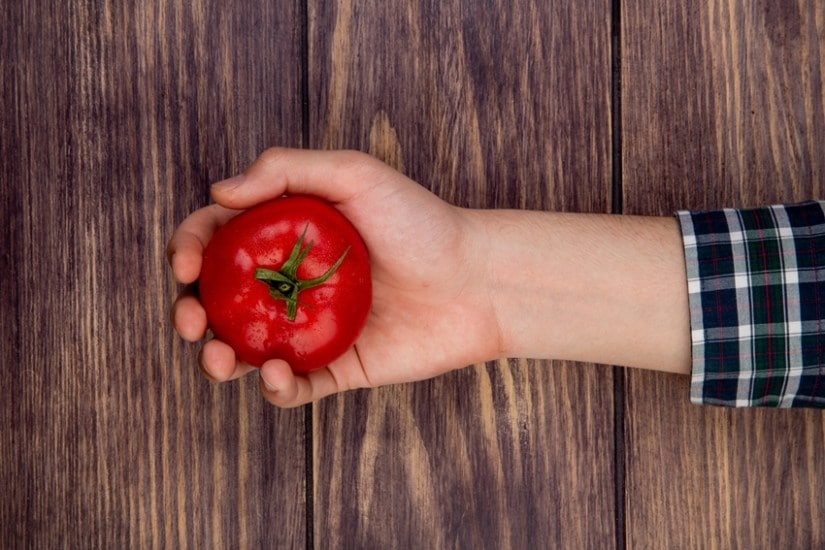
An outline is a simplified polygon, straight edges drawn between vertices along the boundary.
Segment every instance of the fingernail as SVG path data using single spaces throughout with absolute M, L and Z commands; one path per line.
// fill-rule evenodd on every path
M 271 383 L 268 379 L 271 375 L 268 370 L 262 368 L 260 373 L 265 387 L 267 391 L 272 392 L 277 392 L 277 387 Z
M 230 190 L 236 188 L 244 183 L 246 177 L 242 174 L 237 175 L 215 183 L 212 186 L 213 189 L 222 190 Z

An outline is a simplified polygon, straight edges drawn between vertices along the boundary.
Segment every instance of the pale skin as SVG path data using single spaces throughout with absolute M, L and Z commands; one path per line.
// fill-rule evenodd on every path
M 283 360 L 271 359 L 260 368 L 260 389 L 266 400 L 279 407 L 296 407 L 338 392 L 422 380 L 477 363 L 507 357 L 574 360 L 689 374 L 691 356 L 685 267 L 678 225 L 674 218 L 578 214 L 506 210 L 475 210 L 453 207 L 408 178 L 366 154 L 348 151 L 329 152 L 275 148 L 265 151 L 243 174 L 211 186 L 214 203 L 193 213 L 179 225 L 168 244 L 168 258 L 176 280 L 186 285 L 197 281 L 204 247 L 216 229 L 239 211 L 284 194 L 312 194 L 330 201 L 357 227 L 370 252 L 373 281 L 373 306 L 365 327 L 353 348 L 327 367 L 297 377 Z M 237 362 L 231 346 L 212 338 L 202 346 L 198 361 L 204 375 L 217 383 L 236 379 L 259 369 Z M 198 343 L 208 334 L 205 310 L 187 285 L 173 305 L 170 317 L 183 339 Z

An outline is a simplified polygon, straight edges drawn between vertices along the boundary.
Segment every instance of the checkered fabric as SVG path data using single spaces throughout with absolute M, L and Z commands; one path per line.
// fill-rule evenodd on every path
M 779 205 L 753 209 L 728 209 L 704 212 L 679 211 L 676 215 L 681 225 L 687 270 L 693 358 L 691 396 L 692 403 L 741 407 L 808 407 L 825 408 L 825 335 L 822 330 L 825 319 L 825 200 L 791 205 Z

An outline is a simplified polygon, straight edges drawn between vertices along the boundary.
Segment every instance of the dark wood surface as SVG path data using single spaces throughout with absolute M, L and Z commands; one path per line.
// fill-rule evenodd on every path
M 305 408 L 281 412 L 260 400 L 255 379 L 212 385 L 196 372 L 196 348 L 175 338 L 166 313 L 177 290 L 165 264 L 165 242 L 184 215 L 208 201 L 208 183 L 237 172 L 269 145 L 358 148 L 373 153 L 456 205 L 667 215 L 675 209 L 757 204 L 821 197 L 825 178 L 825 11 L 820 1 L 674 3 L 610 2 L 387 2 L 241 0 L 229 3 L 89 0 L 66 3 L 4 2 L 0 8 L 0 216 L 8 229 L 0 235 L 3 290 L 0 295 L 0 359 L 6 370 L 0 385 L 0 487 L 0 547 L 19 548 L 338 548 L 501 548 L 822 547 L 825 543 L 825 420 L 815 411 L 734 411 L 689 405 L 687 378 L 580 364 L 513 360 L 472 367 L 431 381 L 337 396 Z
M 4 2 L 3 37 L 3 214 L 8 213 L 12 231 L 3 237 L 5 264 L 13 266 L 12 274 L 3 276 L 3 429 L 0 441 L 3 489 L 0 548 L 224 548 L 273 544 L 285 547 L 303 547 L 306 536 L 304 411 L 279 411 L 262 403 L 254 380 L 216 387 L 196 373 L 196 347 L 184 345 L 173 334 L 167 313 L 176 288 L 166 267 L 165 244 L 175 226 L 188 212 L 207 201 L 208 183 L 238 171 L 271 142 L 302 143 L 300 5 L 244 2 L 231 7 L 206 2 L 75 2 L 60 4 L 41 2 Z

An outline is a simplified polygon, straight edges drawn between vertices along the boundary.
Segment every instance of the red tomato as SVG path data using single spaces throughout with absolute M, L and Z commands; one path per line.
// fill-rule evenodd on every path
M 206 311 L 209 325 L 216 337 L 235 349 L 237 358 L 256 367 L 273 358 L 285 359 L 295 372 L 305 372 L 322 367 L 340 356 L 353 345 L 364 325 L 371 306 L 371 280 L 369 258 L 365 244 L 352 224 L 335 208 L 321 200 L 304 196 L 293 196 L 273 200 L 256 206 L 233 218 L 215 233 L 204 252 L 199 284 L 200 299 Z

